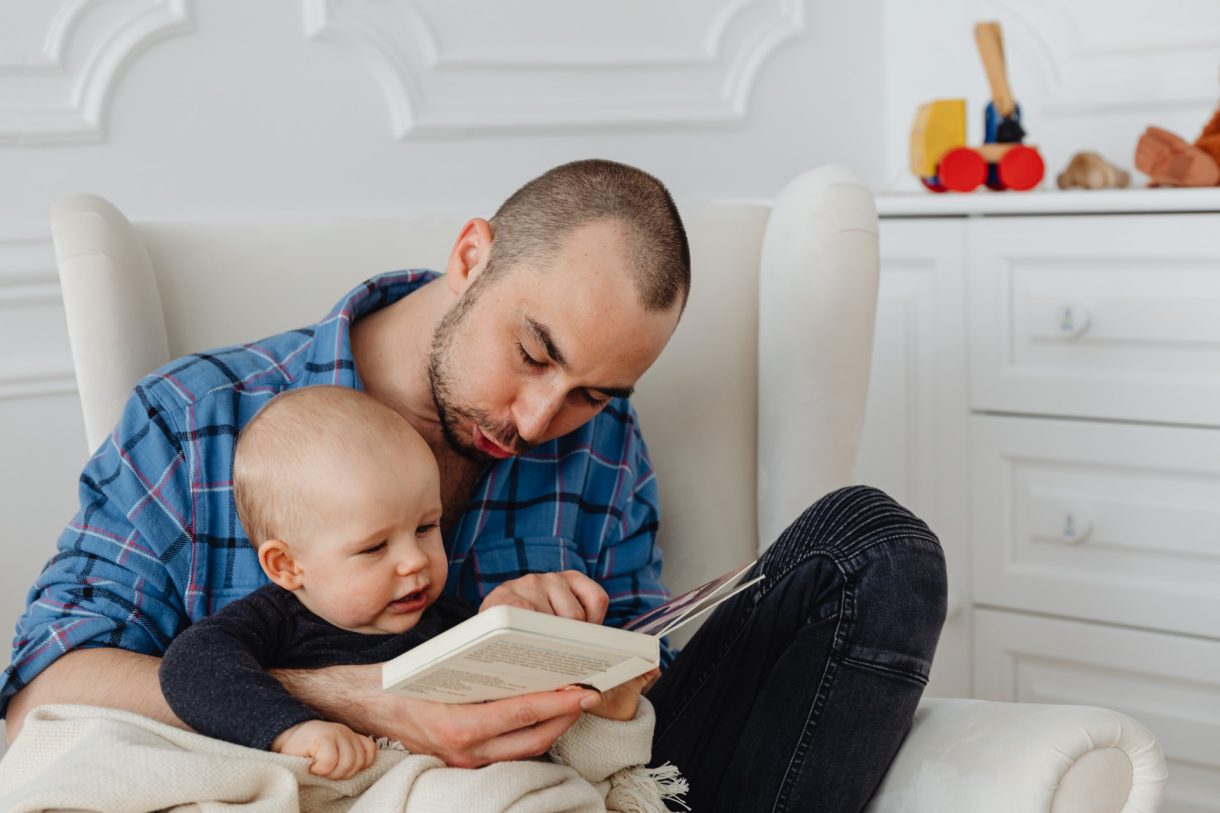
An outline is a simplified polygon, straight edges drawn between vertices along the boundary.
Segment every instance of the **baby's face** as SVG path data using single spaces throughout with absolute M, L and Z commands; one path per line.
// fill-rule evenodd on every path
M 296 595 L 310 610 L 336 626 L 361 633 L 399 633 L 416 625 L 424 609 L 438 599 L 446 579 L 447 561 L 440 530 L 441 506 L 437 465 L 425 442 L 416 435 L 410 443 L 388 440 L 375 455 L 362 457 L 354 453 L 324 470 L 303 473 L 314 510 L 294 523 L 299 526 L 293 552 L 303 579 Z

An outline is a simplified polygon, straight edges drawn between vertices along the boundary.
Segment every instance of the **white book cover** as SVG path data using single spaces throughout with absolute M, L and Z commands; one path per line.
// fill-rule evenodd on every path
M 660 638 L 764 578 L 761 574 L 728 590 L 754 563 L 750 564 L 664 603 L 619 629 L 508 606 L 492 607 L 383 665 L 383 689 L 408 697 L 451 703 L 480 702 L 582 684 L 604 691 L 643 674 L 660 664 Z

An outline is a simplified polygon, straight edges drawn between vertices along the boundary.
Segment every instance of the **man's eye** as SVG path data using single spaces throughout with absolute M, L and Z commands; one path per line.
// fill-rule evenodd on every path
M 545 363 L 537 360 L 528 354 L 522 345 L 518 341 L 517 348 L 522 360 L 527 366 L 534 367 L 544 367 Z
M 608 403 L 609 399 L 604 397 L 599 398 L 589 391 L 587 390 L 582 390 L 582 395 L 585 401 L 591 406 L 600 408 Z
M 359 552 L 362 554 L 374 554 L 381 551 L 387 547 L 387 542 L 383 540 L 383 541 L 361 551 Z

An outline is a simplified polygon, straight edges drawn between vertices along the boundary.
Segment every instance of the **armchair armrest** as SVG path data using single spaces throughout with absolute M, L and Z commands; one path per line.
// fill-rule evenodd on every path
M 1155 813 L 1160 805 L 1168 770 L 1161 747 L 1149 730 L 1131 718 L 1108 709 L 1086 706 L 1044 705 L 949 699 L 924 699 L 918 709 L 912 729 L 866 812 L 873 813 L 1054 813 Z

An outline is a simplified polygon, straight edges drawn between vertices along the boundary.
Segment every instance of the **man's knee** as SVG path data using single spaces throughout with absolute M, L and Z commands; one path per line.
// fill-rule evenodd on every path
M 883 491 L 869 486 L 856 485 L 842 488 L 825 495 L 812 504 L 788 527 L 772 547 L 771 557 L 785 559 L 793 556 L 801 558 L 812 550 L 838 559 L 847 559 L 864 554 L 875 545 L 895 541 L 908 540 L 939 548 L 939 541 L 925 523 Z
M 896 670 L 916 679 L 926 679 L 947 609 L 947 580 L 944 556 L 935 534 L 921 520 L 882 491 L 867 486 L 852 486 L 830 493 L 813 504 L 785 532 L 768 553 L 767 573 L 783 570 L 808 562 L 819 568 L 833 562 L 842 579 L 850 606 L 844 607 L 854 631 L 847 656 L 878 667 Z

